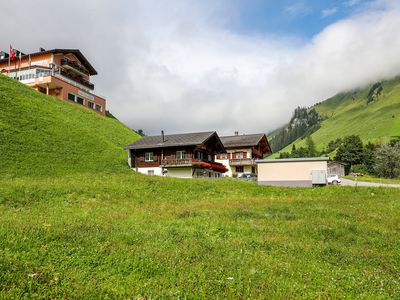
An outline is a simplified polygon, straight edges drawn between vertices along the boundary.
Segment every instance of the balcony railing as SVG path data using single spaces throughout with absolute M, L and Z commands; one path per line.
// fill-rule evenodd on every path
M 229 162 L 230 165 L 235 166 L 254 165 L 256 164 L 254 159 L 230 159 Z
M 60 69 L 58 73 L 63 76 L 68 78 L 86 87 L 92 90 L 94 89 L 94 84 L 91 83 L 87 80 L 78 75 L 73 74 L 75 73 L 64 71 L 66 70 Z
M 178 165 L 176 166 L 183 165 L 191 165 L 197 163 L 203 162 L 203 160 L 188 158 L 184 159 L 165 159 L 161 160 L 161 165 L 166 166 L 173 166 Z
M 20 70 L 14 70 L 8 74 L 8 76 L 17 80 L 21 81 L 25 83 L 35 80 L 37 78 L 52 76 L 58 77 L 63 80 L 80 88 L 88 91 L 89 92 L 93 92 L 94 88 L 94 84 L 91 83 L 80 76 L 76 75 L 72 72 L 67 72 L 62 68 L 58 66 L 51 68 L 39 67 L 33 66 L 28 69 Z
M 86 74 L 84 75 L 89 75 L 89 71 L 87 69 L 76 62 L 66 58 L 63 58 L 61 61 L 61 66 L 68 66 L 75 69 L 81 73 Z
M 208 163 L 216 165 L 223 166 L 223 164 L 211 161 L 198 159 L 188 158 L 184 159 L 165 159 L 161 160 L 161 165 L 164 166 L 175 166 L 194 165 L 204 163 Z

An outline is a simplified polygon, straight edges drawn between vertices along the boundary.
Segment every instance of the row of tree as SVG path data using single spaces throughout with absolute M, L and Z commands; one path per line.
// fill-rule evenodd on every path
M 374 144 L 370 142 L 364 145 L 360 137 L 356 135 L 351 135 L 341 138 L 329 142 L 322 152 L 317 151 L 311 136 L 307 136 L 306 141 L 306 146 L 298 148 L 293 144 L 291 152 L 280 153 L 279 158 L 288 158 L 311 157 L 323 156 L 336 151 L 334 160 L 346 164 L 346 173 L 353 172 L 360 173 L 364 173 L 387 178 L 394 178 L 400 176 L 400 137 L 394 138 L 390 142 L 383 144 Z

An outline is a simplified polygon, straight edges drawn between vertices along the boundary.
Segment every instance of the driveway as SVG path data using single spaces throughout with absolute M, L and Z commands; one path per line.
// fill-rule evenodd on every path
M 400 184 L 385 184 L 368 182 L 356 181 L 345 179 L 342 178 L 341 181 L 341 185 L 346 186 L 350 186 L 369 187 L 387 187 L 396 188 L 400 188 Z

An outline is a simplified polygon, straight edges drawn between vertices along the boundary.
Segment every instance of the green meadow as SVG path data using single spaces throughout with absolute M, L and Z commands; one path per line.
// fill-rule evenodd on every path
M 279 299 L 302 298 L 335 299 L 339 298 L 400 299 L 400 189 L 335 187 L 321 188 L 289 188 L 261 187 L 253 183 L 234 180 L 171 179 L 138 175 L 127 168 L 124 146 L 139 137 L 115 119 L 104 118 L 73 104 L 39 94 L 0 75 L 0 298 L 23 299 L 203 299 Z

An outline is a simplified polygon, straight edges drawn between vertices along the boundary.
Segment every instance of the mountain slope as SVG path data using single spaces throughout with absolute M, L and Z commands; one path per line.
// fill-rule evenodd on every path
M 48 96 L 41 94 L 26 86 L 0 75 L 0 172 L 1 176 L 10 175 L 56 175 L 96 171 L 111 172 L 126 168 L 126 153 L 122 147 L 140 137 L 136 133 L 115 119 L 103 117 L 80 106 Z
M 400 77 L 392 80 L 381 83 L 382 89 L 374 98 L 368 97 L 373 93 L 374 84 L 356 91 L 339 94 L 323 102 L 316 104 L 313 108 L 325 119 L 320 123 L 321 127 L 311 135 L 318 149 L 321 150 L 331 141 L 345 136 L 354 134 L 360 136 L 364 142 L 383 142 L 389 140 L 391 137 L 400 135 Z M 305 139 L 298 139 L 294 144 L 298 147 L 305 145 Z M 292 147 L 293 143 L 280 151 L 282 152 L 289 151 Z

